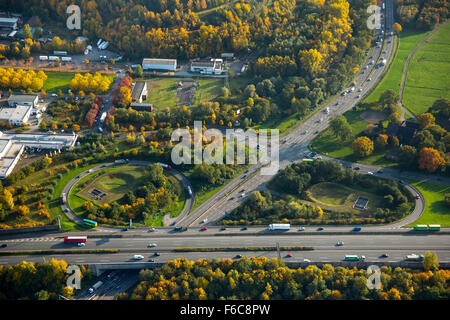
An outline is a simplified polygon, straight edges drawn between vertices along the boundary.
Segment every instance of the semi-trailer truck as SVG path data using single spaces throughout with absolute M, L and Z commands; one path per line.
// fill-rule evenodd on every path
M 268 229 L 271 231 L 285 231 L 290 230 L 290 224 L 269 224 Z
M 171 168 L 171 166 L 163 163 L 157 162 L 157 164 L 164 168 L 168 169 L 169 171 Z
M 100 287 L 103 283 L 102 281 L 98 281 L 98 282 L 94 284 L 90 289 L 89 287 L 89 293 L 92 293 Z
M 87 236 L 66 236 L 64 239 L 64 243 L 85 243 L 87 240 Z

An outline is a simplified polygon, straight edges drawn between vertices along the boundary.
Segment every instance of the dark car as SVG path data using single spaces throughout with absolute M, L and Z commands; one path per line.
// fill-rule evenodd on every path
M 155 251 L 154 256 L 160 256 L 160 253 L 156 252 Z
M 247 227 L 243 227 L 242 229 L 241 227 L 241 231 L 244 231 L 248 229 Z
M 155 260 L 153 259 L 149 259 L 148 262 L 155 262 Z
M 317 231 L 321 231 L 325 228 L 322 227 L 319 227 L 318 226 Z
M 237 258 L 242 258 L 242 255 L 240 254 L 238 254 L 234 257 Z
M 128 228 L 123 228 L 122 231 L 128 231 Z
M 359 167 L 355 167 L 354 170 L 360 170 L 360 168 Z
M 383 174 L 384 171 L 381 169 L 377 171 L 377 173 L 382 174 Z
M 222 227 L 221 226 L 220 231 L 222 231 L 226 230 L 226 227 Z
M 3 248 L 7 247 L 7 244 L 1 244 L 1 246 L 0 247 Z
M 382 258 L 388 258 L 389 256 L 389 254 L 385 253 L 380 256 Z

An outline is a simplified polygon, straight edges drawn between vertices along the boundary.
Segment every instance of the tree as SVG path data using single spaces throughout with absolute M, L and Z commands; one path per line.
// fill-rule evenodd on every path
M 23 35 L 24 39 L 31 39 L 33 38 L 31 30 L 29 24 L 25 24 L 23 28 Z
M 133 77 L 142 78 L 143 74 L 143 69 L 141 65 L 139 64 L 138 64 L 135 69 L 133 73 Z
M 402 27 L 399 23 L 395 22 L 393 25 L 393 30 L 397 35 L 402 31 Z
M 383 149 L 387 146 L 388 142 L 388 136 L 385 134 L 380 134 L 376 139 L 375 143 L 376 143 L 377 148 L 382 149 Z
M 392 105 L 399 103 L 398 102 L 399 97 L 394 90 L 390 89 L 383 92 L 382 92 L 378 101 L 380 105 L 384 107 Z
M 424 258 L 423 262 L 423 266 L 425 271 L 432 270 L 434 271 L 438 269 L 439 267 L 439 261 L 437 256 L 436 253 L 426 252 Z
M 330 128 L 333 133 L 339 140 L 344 141 L 350 138 L 353 134 L 352 129 L 347 120 L 343 115 L 339 115 L 339 116 L 333 118 L 330 122 Z
M 76 124 L 74 124 L 72 125 L 72 129 L 74 132 L 78 132 L 80 129 L 80 125 Z
M 40 129 L 40 130 L 45 131 L 47 128 L 47 124 L 46 123 L 42 121 L 39 125 Z
M 435 117 L 430 113 L 423 113 L 417 117 L 418 123 L 419 121 L 420 129 L 424 129 L 435 124 Z
M 373 152 L 374 146 L 373 141 L 368 138 L 369 137 L 363 136 L 362 136 L 353 141 L 352 145 L 351 146 L 355 155 L 358 157 L 365 157 L 369 155 Z
M 417 155 L 417 151 L 415 147 L 408 145 L 403 145 L 400 149 L 398 155 L 399 163 L 404 167 L 408 167 L 412 166 L 416 159 Z
M 418 164 L 419 162 L 419 168 L 423 170 L 427 170 L 429 172 L 434 172 L 440 166 L 444 165 L 445 161 L 437 150 L 432 148 L 422 148 L 419 153 Z

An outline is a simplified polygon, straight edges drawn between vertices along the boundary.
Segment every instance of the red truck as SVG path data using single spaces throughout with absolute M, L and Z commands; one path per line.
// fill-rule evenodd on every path
M 64 238 L 64 243 L 85 243 L 87 240 L 87 236 L 68 236 Z

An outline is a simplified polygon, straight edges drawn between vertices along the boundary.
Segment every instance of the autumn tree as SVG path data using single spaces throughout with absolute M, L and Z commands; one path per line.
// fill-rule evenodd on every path
M 395 22 L 393 25 L 393 30 L 397 35 L 402 31 L 402 27 L 399 23 Z
M 388 144 L 388 136 L 385 134 L 379 134 L 375 141 L 376 147 L 380 149 L 384 149 Z
M 437 256 L 436 253 L 432 253 L 428 251 L 425 254 L 423 262 L 423 266 L 425 271 L 432 270 L 437 270 L 439 267 L 439 261 Z
M 445 160 L 441 157 L 440 153 L 435 149 L 431 148 L 422 148 L 419 153 L 418 161 L 419 165 L 419 168 L 423 170 L 427 170 L 429 172 L 433 172 L 437 170 L 437 168 L 445 164 Z
M 351 146 L 355 155 L 358 157 L 365 157 L 369 155 L 373 152 L 374 146 L 373 141 L 368 138 L 369 137 L 363 136 L 354 140 Z
M 417 121 L 419 122 L 420 128 L 420 129 L 424 129 L 435 124 L 435 117 L 430 113 L 423 113 L 417 117 Z

